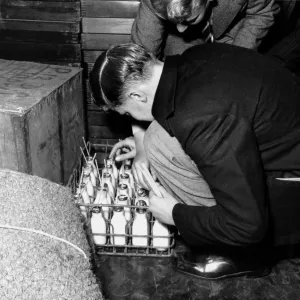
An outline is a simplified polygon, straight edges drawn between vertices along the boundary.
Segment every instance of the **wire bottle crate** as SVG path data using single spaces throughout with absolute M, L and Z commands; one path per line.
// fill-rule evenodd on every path
M 136 235 L 132 234 L 132 225 L 136 217 L 137 211 L 135 211 L 141 207 L 136 205 L 134 199 L 133 200 L 130 205 L 110 204 L 92 204 L 79 203 L 75 196 L 76 191 L 81 175 L 82 168 L 84 164 L 84 158 L 82 154 L 79 159 L 77 167 L 73 171 L 68 183 L 68 185 L 71 189 L 74 196 L 74 200 L 79 209 L 84 210 L 85 214 L 84 222 L 91 241 L 94 241 L 97 236 L 105 238 L 105 244 L 98 245 L 94 242 L 95 250 L 97 254 L 123 256 L 132 256 L 169 257 L 174 255 L 175 239 L 175 231 L 173 228 L 169 228 L 169 234 L 166 236 L 153 235 L 153 227 L 155 220 L 148 208 L 148 206 L 143 207 L 147 212 L 148 224 L 149 229 L 148 234 L 142 235 Z M 125 233 L 121 234 L 114 233 L 114 228 L 111 222 L 112 214 L 106 219 L 103 213 L 103 209 L 101 209 L 101 213 L 106 225 L 106 233 L 93 233 L 91 226 L 91 218 L 93 209 L 97 209 L 97 207 L 105 208 L 106 206 L 111 211 L 116 207 L 122 207 L 130 212 L 131 218 L 126 220 Z M 96 158 L 100 171 L 104 167 L 103 160 L 108 157 L 108 155 L 114 145 L 119 140 L 104 140 L 97 144 L 86 143 L 90 152 L 96 153 Z M 147 245 L 140 246 L 134 245 L 133 240 L 135 238 L 145 238 L 147 241 Z M 113 240 L 119 237 L 126 239 L 124 245 L 116 245 Z M 155 246 L 153 242 L 158 239 L 165 244 L 161 247 Z

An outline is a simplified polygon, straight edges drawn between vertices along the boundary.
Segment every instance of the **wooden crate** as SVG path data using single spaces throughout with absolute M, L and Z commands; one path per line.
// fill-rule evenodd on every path
M 9 61 L 0 59 L 0 167 L 36 175 L 60 183 L 66 184 L 80 156 L 80 146 L 82 146 L 82 138 L 85 134 L 81 69 L 63 66 L 49 65 L 30 62 Z
M 8 59 L 24 61 L 29 61 L 74 66 L 81 66 L 80 28 L 80 1 L 76 0 L 58 1 L 41 0 L 37 1 L 23 0 L 4 0 L 0 2 L 0 57 L 3 59 Z
M 37 20 L 57 21 L 68 22 L 75 22 L 80 20 L 80 2 L 77 0 L 55 1 L 47 0 L 40 1 L 18 0 L 2 0 L 0 4 L 1 12 L 1 19 L 6 19 Z

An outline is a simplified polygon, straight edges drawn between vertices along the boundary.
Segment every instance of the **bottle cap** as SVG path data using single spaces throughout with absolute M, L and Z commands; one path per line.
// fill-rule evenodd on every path
M 137 200 L 136 206 L 141 206 L 137 208 L 136 207 L 136 211 L 139 213 L 145 213 L 147 208 L 147 205 L 145 201 L 143 200 L 139 200 L 138 202 Z
M 128 201 L 128 196 L 126 195 L 119 195 L 118 198 L 119 201 Z
M 83 175 L 85 176 L 89 176 L 91 171 L 91 168 L 88 166 L 87 166 L 83 168 Z
M 145 189 L 141 188 L 139 188 L 136 192 L 138 197 L 146 197 L 147 195 L 147 191 Z
M 81 194 L 80 193 L 76 193 L 74 196 L 74 199 L 75 203 L 80 203 L 82 198 Z
M 89 164 L 93 164 L 94 160 L 92 156 L 88 156 L 87 159 L 87 161 Z
M 106 160 L 106 165 L 109 166 L 113 164 L 113 160 L 114 159 L 108 158 Z
M 125 209 L 121 206 L 116 206 L 118 207 L 114 207 L 114 211 L 119 212 L 123 211 Z
M 106 178 L 110 178 L 111 174 L 106 172 L 104 174 L 103 172 L 103 177 Z
M 123 183 L 119 184 L 118 188 L 119 186 L 119 189 L 124 190 L 128 189 L 128 185 L 126 184 Z
M 97 206 L 92 208 L 92 213 L 101 213 L 102 209 L 102 207 L 101 206 Z
M 120 174 L 121 179 L 128 179 L 129 177 L 130 176 L 126 173 L 121 173 L 123 174 Z

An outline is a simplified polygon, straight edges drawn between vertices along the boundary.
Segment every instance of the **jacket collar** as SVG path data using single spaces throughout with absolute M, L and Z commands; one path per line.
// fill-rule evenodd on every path
M 171 130 L 168 124 L 167 119 L 174 111 L 174 105 L 176 89 L 177 81 L 177 76 L 178 62 L 179 54 L 174 56 L 170 56 L 166 57 L 162 73 L 155 96 L 152 109 L 152 114 L 157 122 L 168 131 L 170 135 L 172 135 Z

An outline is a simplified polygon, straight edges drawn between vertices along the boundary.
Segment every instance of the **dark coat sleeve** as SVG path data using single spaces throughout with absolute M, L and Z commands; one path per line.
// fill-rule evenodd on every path
M 147 49 L 148 51 L 153 53 L 156 57 L 160 58 L 162 54 L 162 50 L 163 46 L 166 36 L 164 20 L 157 15 L 154 10 L 150 1 L 151 0 L 141 0 L 138 12 L 132 27 L 131 34 L 131 42 L 141 45 Z
M 261 241 L 265 235 L 268 223 L 265 196 L 265 187 L 263 170 L 255 136 L 251 126 L 245 119 L 229 114 L 224 116 L 188 117 L 181 127 L 182 136 L 179 136 L 180 141 L 188 154 L 197 165 L 199 170 L 210 187 L 217 203 L 214 207 L 189 206 L 177 203 L 173 209 L 173 218 L 176 226 L 185 240 L 192 245 L 211 244 L 248 245 Z
M 270 29 L 274 23 L 274 16 L 280 11 L 278 4 L 276 4 L 274 0 L 248 0 L 247 6 L 244 18 L 235 26 L 239 28 L 235 34 L 232 44 L 243 47 L 253 49 L 257 49 L 260 44 L 262 40 L 267 34 Z M 230 31 L 235 31 L 235 28 Z

